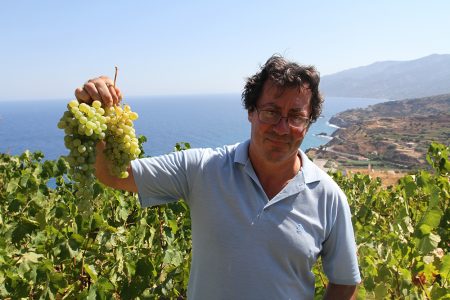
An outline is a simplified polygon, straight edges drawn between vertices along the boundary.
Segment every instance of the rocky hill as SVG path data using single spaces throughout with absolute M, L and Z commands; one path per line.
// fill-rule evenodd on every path
M 315 159 L 324 159 L 346 168 L 366 166 L 370 163 L 373 166 L 394 169 L 415 169 L 426 166 L 425 156 L 430 143 L 434 141 L 449 145 L 450 141 L 450 93 L 437 96 L 397 101 L 390 101 L 371 106 L 365 109 L 353 109 L 340 113 L 332 118 L 329 122 L 340 127 L 333 135 L 333 139 L 327 144 L 317 149 L 310 149 L 307 153 Z
M 410 98 L 416 98 L 442 94 L 450 93 L 450 54 L 435 54 L 418 59 L 407 61 L 387 61 L 379 62 L 366 66 L 351 69 L 322 77 L 320 87 L 325 96 L 346 97 L 354 97 L 388 99 L 394 100 Z

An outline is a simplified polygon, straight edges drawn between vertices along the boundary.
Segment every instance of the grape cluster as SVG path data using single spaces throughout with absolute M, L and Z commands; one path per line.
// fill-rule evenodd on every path
M 65 132 L 64 142 L 67 149 L 69 149 L 69 153 L 66 159 L 70 166 L 69 174 L 73 180 L 77 189 L 76 196 L 84 199 L 88 199 L 92 198 L 94 192 L 93 188 L 95 181 L 94 173 L 95 153 L 95 147 L 97 142 L 105 138 L 105 132 L 107 128 L 107 118 L 104 116 L 105 112 L 99 101 L 94 101 L 91 106 L 84 103 L 80 103 L 76 100 L 71 100 L 67 106 L 67 111 L 65 111 L 57 126 Z
M 69 153 L 66 159 L 70 166 L 69 175 L 73 180 L 76 191 L 76 196 L 80 199 L 79 208 L 85 211 L 89 211 L 90 201 L 94 195 L 95 176 L 94 175 L 95 171 L 94 167 L 96 155 L 96 144 L 101 140 L 107 141 L 104 153 L 107 159 L 110 162 L 109 169 L 111 175 L 121 178 L 127 178 L 129 175 L 127 171 L 130 161 L 138 157 L 141 151 L 132 122 L 138 118 L 137 112 L 132 112 L 129 105 L 108 107 L 104 109 L 100 101 L 94 101 L 91 106 L 85 103 L 80 103 L 76 100 L 72 100 L 67 104 L 67 109 L 58 123 L 58 128 L 63 129 L 65 133 L 64 141 Z
M 130 105 L 124 105 L 123 108 L 120 106 L 114 106 L 106 109 L 106 115 L 108 126 L 106 133 L 106 142 L 105 155 L 110 163 L 110 173 L 114 176 L 121 178 L 127 178 L 129 175 L 127 169 L 130 163 L 130 161 L 138 157 L 141 152 L 138 140 L 136 137 L 135 130 L 132 122 L 138 118 L 138 113 L 131 111 Z

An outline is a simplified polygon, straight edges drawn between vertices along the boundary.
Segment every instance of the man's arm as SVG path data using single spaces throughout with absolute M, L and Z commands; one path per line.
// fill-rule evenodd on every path
M 324 299 L 352 300 L 356 299 L 357 293 L 357 289 L 356 285 L 341 285 L 330 283 L 329 283 L 326 290 L 324 297 Z
M 128 167 L 128 171 L 129 175 L 127 178 L 118 178 L 110 174 L 109 170 L 109 166 L 110 162 L 106 158 L 103 152 L 105 148 L 105 141 L 101 141 L 97 144 L 96 149 L 95 176 L 99 181 L 108 186 L 117 189 L 138 193 L 137 187 L 135 183 L 134 178 L 132 171 L 131 166 Z

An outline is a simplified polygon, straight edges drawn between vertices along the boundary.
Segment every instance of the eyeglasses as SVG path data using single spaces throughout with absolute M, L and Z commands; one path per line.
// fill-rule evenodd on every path
M 305 128 L 310 122 L 310 119 L 306 117 L 297 114 L 293 114 L 289 115 L 286 117 L 282 117 L 281 113 L 277 112 L 278 111 L 262 109 L 255 108 L 258 114 L 258 117 L 261 122 L 272 125 L 275 125 L 279 123 L 281 119 L 287 119 L 289 125 L 296 128 L 301 129 Z

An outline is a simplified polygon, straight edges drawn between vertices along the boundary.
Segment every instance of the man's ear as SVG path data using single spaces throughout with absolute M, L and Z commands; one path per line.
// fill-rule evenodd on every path
M 248 121 L 251 122 L 252 122 L 252 118 L 255 110 L 251 111 L 249 108 L 248 113 Z
M 308 131 L 309 127 L 308 126 L 304 128 L 303 130 L 303 134 L 305 137 Z

